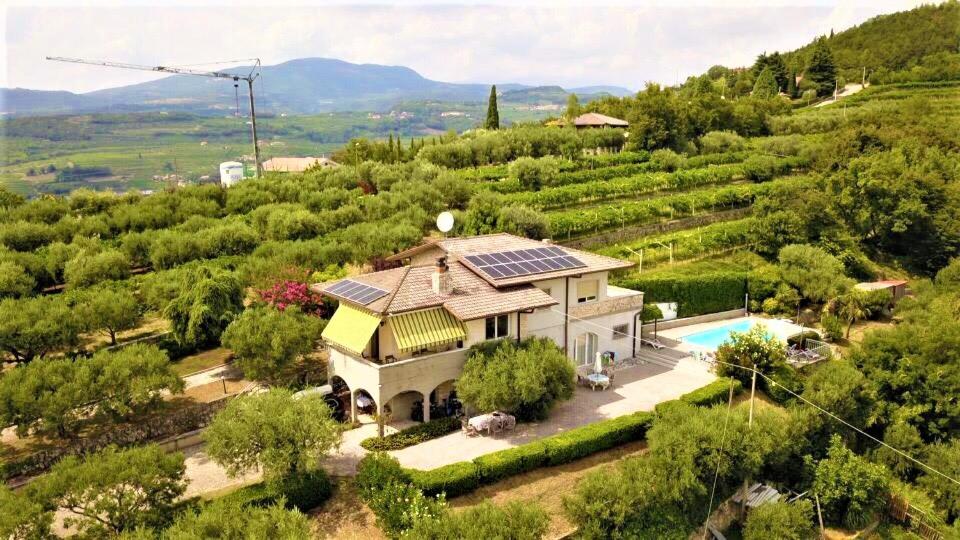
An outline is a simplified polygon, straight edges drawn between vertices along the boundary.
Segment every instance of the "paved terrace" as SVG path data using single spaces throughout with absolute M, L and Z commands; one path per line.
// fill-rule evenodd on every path
M 470 437 L 458 432 L 391 453 L 406 467 L 428 470 L 460 461 L 469 460 L 488 453 L 517 446 L 603 419 L 608 419 L 643 410 L 650 411 L 659 403 L 677 398 L 716 380 L 707 365 L 691 358 L 685 352 L 673 349 L 656 351 L 644 346 L 638 353 L 647 362 L 616 371 L 613 385 L 605 391 L 595 391 L 578 386 L 572 399 L 558 405 L 547 420 L 538 423 L 520 424 L 512 431 L 493 436 L 485 435 Z M 207 458 L 201 446 L 187 450 L 187 475 L 191 482 L 187 494 L 194 495 L 254 481 L 260 476 L 255 473 L 240 479 L 229 479 L 221 468 Z M 376 434 L 376 425 L 371 422 L 346 432 L 339 452 L 324 462 L 324 467 L 334 476 L 350 476 L 355 474 L 357 462 L 368 452 L 359 446 L 361 441 Z M 413 423 L 407 422 L 386 426 L 388 434 Z

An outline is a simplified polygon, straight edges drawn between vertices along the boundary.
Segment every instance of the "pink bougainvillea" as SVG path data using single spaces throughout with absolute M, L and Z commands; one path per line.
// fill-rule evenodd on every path
M 325 316 L 325 308 L 320 295 L 312 291 L 306 283 L 290 280 L 283 280 L 266 289 L 259 290 L 258 294 L 263 301 L 281 311 L 290 306 L 297 306 L 303 313 L 321 317 Z

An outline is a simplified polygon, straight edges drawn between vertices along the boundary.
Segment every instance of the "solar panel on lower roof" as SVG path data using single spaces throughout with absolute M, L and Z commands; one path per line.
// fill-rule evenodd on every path
M 574 257 L 569 255 L 563 249 L 553 246 L 471 255 L 463 257 L 479 270 L 494 279 L 503 279 L 568 269 L 586 267 L 585 263 Z
M 348 279 L 337 283 L 325 290 L 325 292 L 353 301 L 362 305 L 366 305 L 388 294 L 387 291 Z

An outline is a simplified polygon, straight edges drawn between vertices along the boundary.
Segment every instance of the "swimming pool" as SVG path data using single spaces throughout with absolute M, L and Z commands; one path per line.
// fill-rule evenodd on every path
M 747 332 L 753 327 L 754 323 L 748 319 L 744 319 L 718 327 L 712 329 L 690 334 L 681 338 L 683 342 L 689 343 L 710 349 L 715 351 L 720 345 L 729 340 L 731 332 Z

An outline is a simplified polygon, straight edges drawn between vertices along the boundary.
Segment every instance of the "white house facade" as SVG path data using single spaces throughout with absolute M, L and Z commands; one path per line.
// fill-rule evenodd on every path
M 329 374 L 331 381 L 349 389 L 351 419 L 356 419 L 359 398 L 382 417 L 430 419 L 432 405 L 435 410 L 447 402 L 465 363 L 468 349 L 474 344 L 491 339 L 521 339 L 532 336 L 551 338 L 577 364 L 593 363 L 597 353 L 610 353 L 618 358 L 633 357 L 644 293 L 608 285 L 609 272 L 631 266 L 625 261 L 506 234 L 432 240 L 391 257 L 405 266 L 314 285 L 314 290 L 340 303 L 322 336 L 330 351 Z

